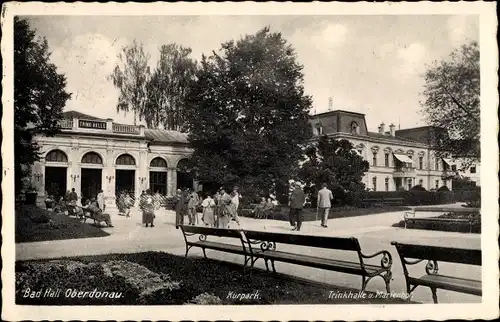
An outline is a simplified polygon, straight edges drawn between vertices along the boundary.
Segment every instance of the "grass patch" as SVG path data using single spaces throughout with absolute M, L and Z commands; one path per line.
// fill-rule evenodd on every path
M 419 221 L 408 221 L 405 228 L 411 229 L 415 229 L 430 230 L 439 231 L 471 233 L 481 233 L 481 216 L 477 213 L 450 212 L 439 216 L 429 217 L 429 219 L 433 218 L 452 219 L 468 219 L 471 215 L 475 217 L 475 221 L 473 223 L 471 228 L 468 223 L 460 222 L 455 222 L 451 221 L 447 222 Z M 405 221 L 401 219 L 401 221 L 392 225 L 393 227 L 404 228 L 405 226 Z
M 395 298 L 368 298 L 371 293 L 365 292 L 368 296 L 364 299 L 351 299 L 328 298 L 330 291 L 358 293 L 358 290 L 351 290 L 343 288 L 315 285 L 284 277 L 261 270 L 257 270 L 244 274 L 241 265 L 208 259 L 190 257 L 186 258 L 161 252 L 146 252 L 133 254 L 119 254 L 79 257 L 73 260 L 82 263 L 91 264 L 84 269 L 75 269 L 76 265 L 73 261 L 71 274 L 59 268 L 41 269 L 35 266 L 41 263 L 51 263 L 47 260 L 16 262 L 16 303 L 34 305 L 116 305 L 137 304 L 160 305 L 199 304 L 224 304 L 228 305 L 251 304 L 371 304 L 407 303 L 403 300 Z M 134 282 L 128 282 L 119 275 L 110 278 L 101 267 L 107 263 L 124 263 L 128 261 L 128 266 L 139 264 L 145 271 L 150 272 L 147 277 L 141 276 L 137 268 L 133 272 L 137 280 L 162 277 L 171 286 L 166 289 L 149 292 L 147 297 L 140 297 L 137 289 L 133 287 Z M 70 288 L 82 291 L 91 291 L 97 287 L 100 291 L 121 292 L 124 296 L 119 299 L 99 299 L 65 298 L 65 291 Z M 25 298 L 23 295 L 27 286 L 32 290 L 63 289 L 59 298 Z M 253 298 L 233 298 L 239 294 L 259 294 Z M 73 259 L 63 259 L 68 262 Z
M 104 237 L 110 235 L 103 230 L 88 223 L 84 223 L 74 217 L 70 217 L 64 214 L 58 214 L 41 208 L 36 206 L 22 205 L 15 210 L 15 243 L 57 240 L 97 237 Z
M 345 206 L 343 207 L 335 207 L 330 209 L 329 219 L 338 218 L 355 217 L 360 216 L 371 215 L 389 212 L 396 212 L 410 210 L 411 208 L 404 206 L 386 206 L 363 208 Z M 283 221 L 289 221 L 289 207 L 281 207 L 272 213 L 268 218 Z M 317 214 L 316 208 L 305 208 L 303 211 L 303 222 L 320 220 L 320 217 L 316 218 Z M 252 217 L 255 215 L 246 209 L 242 209 L 239 215 L 246 217 Z

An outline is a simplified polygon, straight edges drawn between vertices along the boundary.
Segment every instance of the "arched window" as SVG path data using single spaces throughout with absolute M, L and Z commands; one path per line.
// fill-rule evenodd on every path
M 59 150 L 52 150 L 47 154 L 45 158 L 46 162 L 68 162 L 67 156 L 63 151 Z
M 116 161 L 116 165 L 136 165 L 135 160 L 131 155 L 127 154 L 123 154 L 119 156 Z
M 354 134 L 359 134 L 359 127 L 357 123 L 356 122 L 352 122 L 351 125 L 351 133 Z
M 82 158 L 82 163 L 93 164 L 101 164 L 103 163 L 102 159 L 97 153 L 93 152 L 87 152 Z
M 167 168 L 167 164 L 165 160 L 159 157 L 155 157 L 150 163 L 150 167 L 165 168 Z
M 189 160 L 187 159 L 183 159 L 178 162 L 177 167 L 178 171 L 183 172 L 189 172 L 190 170 Z

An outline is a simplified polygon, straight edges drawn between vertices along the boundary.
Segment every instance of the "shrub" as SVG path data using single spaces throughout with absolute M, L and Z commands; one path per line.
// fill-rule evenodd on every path
M 450 191 L 448 187 L 446 186 L 442 186 L 436 190 L 438 191 L 436 192 L 445 191 Z
M 424 187 L 420 185 L 417 185 L 413 187 L 410 189 L 413 191 L 427 191 Z

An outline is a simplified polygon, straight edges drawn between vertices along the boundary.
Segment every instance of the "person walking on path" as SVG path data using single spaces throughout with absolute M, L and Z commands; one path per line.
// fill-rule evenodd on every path
M 129 218 L 130 218 L 130 210 L 133 204 L 133 201 L 131 197 L 129 192 L 125 191 L 124 201 L 124 205 L 126 213 L 126 217 Z
M 238 212 L 239 204 L 241 196 L 238 191 L 238 187 L 235 186 L 231 195 L 231 200 L 229 209 L 232 220 L 236 221 L 239 227 L 240 225 L 240 220 L 239 222 Z
M 231 196 L 226 192 L 224 188 L 221 188 L 221 195 L 219 201 L 219 208 L 218 227 L 221 228 L 228 228 L 230 218 L 230 214 Z
M 214 215 L 214 210 L 216 206 L 215 200 L 211 197 L 210 193 L 207 193 L 207 197 L 203 200 L 202 204 L 201 204 L 203 208 L 203 215 L 202 220 L 205 224 L 205 225 L 210 227 L 214 227 L 215 220 Z
M 139 207 L 143 210 L 143 222 L 147 228 L 149 224 L 153 228 L 154 226 L 154 216 L 155 218 L 154 209 L 154 202 L 153 197 L 149 189 L 148 189 L 145 194 L 141 199 L 141 204 L 143 204 Z
M 181 189 L 177 189 L 176 195 L 174 197 L 174 203 L 176 215 L 176 227 L 178 230 L 178 226 L 184 224 L 184 214 L 183 209 L 184 201 L 184 197 Z
M 289 204 L 290 208 L 290 214 L 289 212 L 291 226 L 294 226 L 293 231 L 300 231 L 302 224 L 302 213 L 304 205 L 306 201 L 305 199 L 305 195 L 299 183 L 295 183 L 295 188 L 292 192 L 290 196 L 290 200 Z
M 331 200 L 333 200 L 333 196 L 332 191 L 327 188 L 327 184 L 323 182 L 322 189 L 318 191 L 317 203 L 317 207 L 321 220 L 321 226 L 325 228 L 328 227 L 327 224 L 328 219 L 331 207 Z
M 188 206 L 188 210 L 189 224 L 192 225 L 196 225 L 198 224 L 197 207 L 200 202 L 200 200 L 198 195 L 195 190 L 189 195 Z

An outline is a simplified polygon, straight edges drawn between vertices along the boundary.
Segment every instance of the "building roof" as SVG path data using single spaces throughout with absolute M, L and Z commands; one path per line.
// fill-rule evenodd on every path
M 368 136 L 376 138 L 381 138 L 388 139 L 397 140 L 405 142 L 412 142 L 421 143 L 418 141 L 409 139 L 398 136 L 391 136 L 389 131 L 389 134 L 383 134 L 376 132 L 368 132 Z
M 71 110 L 72 111 L 63 112 L 63 118 L 68 119 L 76 118 L 89 120 L 102 121 L 106 121 L 106 119 L 103 119 L 95 117 L 90 115 L 75 111 Z
M 187 138 L 188 134 L 176 131 L 171 130 L 153 129 L 145 129 L 145 135 L 146 139 L 150 141 L 154 144 L 155 143 L 182 143 L 187 144 L 188 142 Z

